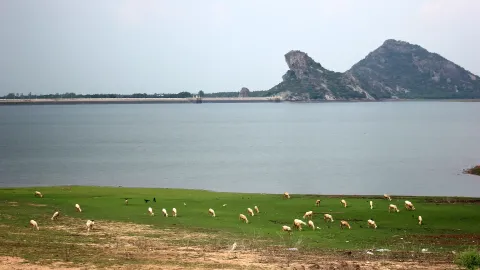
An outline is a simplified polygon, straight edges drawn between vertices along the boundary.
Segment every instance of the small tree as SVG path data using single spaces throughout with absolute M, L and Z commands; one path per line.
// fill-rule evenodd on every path
M 198 92 L 198 96 L 203 97 L 205 96 L 203 95 L 205 95 L 203 90 L 201 90 Z

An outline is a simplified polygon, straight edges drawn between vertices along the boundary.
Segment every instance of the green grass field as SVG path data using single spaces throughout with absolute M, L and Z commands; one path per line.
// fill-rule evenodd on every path
M 260 243 L 308 250 L 329 251 L 378 249 L 382 248 L 397 251 L 419 252 L 423 247 L 433 252 L 459 251 L 478 246 L 480 239 L 480 200 L 465 198 L 401 197 L 392 196 L 392 202 L 385 200 L 381 195 L 357 197 L 349 196 L 323 196 L 291 194 L 291 199 L 284 199 L 282 195 L 223 193 L 194 190 L 140 188 L 88 187 L 49 187 L 0 189 L 0 256 L 18 256 L 33 260 L 42 260 L 68 257 L 67 245 L 78 254 L 73 261 L 82 261 L 80 253 L 86 252 L 90 260 L 99 254 L 69 245 L 73 242 L 95 243 L 99 241 L 94 234 L 80 239 L 79 233 L 84 231 L 85 222 L 89 219 L 95 220 L 95 228 L 111 221 L 152 225 L 157 232 L 149 234 L 153 237 L 161 237 L 163 229 L 186 231 L 211 235 L 211 238 L 199 240 L 205 243 L 217 241 L 221 238 L 238 240 L 243 239 L 256 240 Z M 292 226 L 294 218 L 302 219 L 303 214 L 310 209 L 314 211 L 313 221 L 319 229 L 313 230 L 305 226 L 302 231 L 294 230 L 291 236 L 281 230 L 282 225 Z M 403 205 L 406 198 L 415 204 L 416 211 L 406 211 Z M 247 215 L 247 208 L 257 205 L 261 212 L 252 217 Z M 40 231 L 32 231 L 28 224 L 30 219 L 37 220 Z M 349 221 L 353 229 L 341 229 L 339 223 L 341 219 Z M 397 204 L 400 213 L 388 213 L 389 203 Z M 373 218 L 379 227 L 375 230 L 367 227 L 368 218 Z M 323 213 L 331 213 L 335 221 L 331 223 L 323 220 Z M 249 217 L 249 224 L 242 223 L 238 217 L 241 212 Z M 58 209 L 61 213 L 59 221 L 51 221 L 50 217 Z M 73 226 L 71 230 L 56 231 L 52 229 L 56 226 Z M 217 214 L 215 218 L 208 215 L 208 208 L 213 208 Z M 146 209 L 151 205 L 156 216 L 149 216 Z M 174 206 L 178 212 L 178 217 L 171 217 L 171 210 Z M 169 218 L 162 216 L 161 208 L 167 208 Z M 33 196 L 36 189 L 44 194 L 43 198 Z M 44 242 L 41 248 L 31 247 L 34 242 Z M 347 199 L 348 207 L 344 208 L 340 202 L 341 198 Z M 75 212 L 75 203 L 81 204 L 82 212 Z M 423 216 L 423 226 L 418 225 L 418 215 Z M 374 209 L 370 209 L 368 200 L 374 201 Z M 321 199 L 320 207 L 315 206 L 315 199 Z M 131 198 L 126 206 L 123 198 Z M 151 199 L 148 204 L 143 199 Z M 156 197 L 156 203 L 151 200 Z

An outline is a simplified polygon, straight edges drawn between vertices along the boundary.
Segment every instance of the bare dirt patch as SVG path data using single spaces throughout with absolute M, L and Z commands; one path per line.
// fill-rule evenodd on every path
M 7 203 L 11 206 L 18 206 L 18 202 L 12 201 L 11 201 Z
M 34 204 L 30 203 L 27 205 L 38 207 L 44 207 L 48 205 L 44 204 Z
M 387 257 L 380 254 L 368 255 L 361 251 L 337 254 L 324 254 L 320 251 L 288 251 L 284 246 L 273 246 L 263 241 L 225 235 L 213 235 L 208 233 L 194 232 L 178 229 L 165 229 L 159 230 L 149 225 L 96 220 L 92 231 L 87 232 L 84 220 L 67 217 L 63 217 L 54 223 L 46 225 L 40 229 L 52 232 L 60 231 L 70 236 L 70 242 L 61 237 L 56 239 L 64 244 L 82 247 L 70 255 L 74 260 L 76 256 L 83 256 L 85 252 L 93 250 L 95 257 L 88 257 L 87 263 L 94 263 L 98 268 L 115 269 L 265 269 L 355 269 L 392 270 L 415 269 L 456 269 L 447 258 L 440 261 L 433 259 L 429 259 L 428 255 L 422 254 L 415 258 L 410 254 L 395 254 L 391 252 Z M 35 265 L 16 257 L 0 257 L 0 270 L 13 269 L 86 269 L 85 267 L 66 262 L 57 262 L 46 259 L 40 260 L 41 265 Z M 237 243 L 236 248 L 232 250 L 233 241 Z M 412 260 L 405 262 L 400 262 L 400 260 Z M 88 269 L 96 268 L 90 265 Z

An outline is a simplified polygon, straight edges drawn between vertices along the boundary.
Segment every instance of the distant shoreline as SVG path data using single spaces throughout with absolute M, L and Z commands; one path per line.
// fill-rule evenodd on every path
M 269 97 L 255 97 L 233 98 L 227 98 L 223 97 L 217 98 L 205 97 L 200 99 L 194 98 L 87 98 L 43 99 L 0 99 L 0 105 L 47 105 L 84 104 L 158 104 L 200 103 L 255 103 L 276 102 L 305 103 L 309 103 L 356 102 L 389 102 L 422 101 L 438 101 L 461 102 L 480 102 L 480 99 L 396 99 L 374 100 L 326 100 L 304 101 L 292 101 Z

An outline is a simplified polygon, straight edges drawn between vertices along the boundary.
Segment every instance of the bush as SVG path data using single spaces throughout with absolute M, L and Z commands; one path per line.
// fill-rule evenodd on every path
M 478 166 L 475 166 L 472 168 L 466 170 L 466 173 L 474 175 L 476 175 L 480 176 L 480 165 L 476 165 Z
M 478 269 L 480 268 L 480 253 L 474 250 L 469 250 L 471 251 L 466 251 L 459 254 L 456 259 L 455 262 L 458 266 L 463 267 L 469 270 L 473 270 Z

